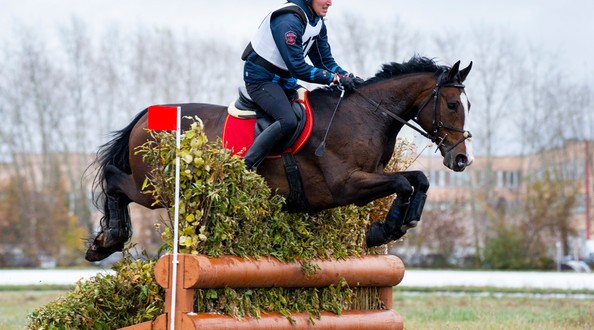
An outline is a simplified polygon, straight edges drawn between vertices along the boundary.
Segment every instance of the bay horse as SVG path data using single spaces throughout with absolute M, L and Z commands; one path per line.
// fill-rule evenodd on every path
M 408 62 L 384 64 L 378 73 L 346 94 L 337 86 L 318 88 L 309 92 L 309 102 L 313 110 L 313 130 L 307 142 L 294 156 L 302 177 L 303 194 L 309 208 L 300 211 L 313 212 L 350 204 L 363 205 L 377 199 L 396 193 L 396 198 L 385 220 L 373 222 L 367 233 L 367 246 L 377 246 L 399 238 L 419 221 L 429 186 L 426 176 L 420 171 L 385 173 L 384 169 L 392 156 L 397 136 L 403 125 L 409 125 L 436 144 L 443 157 L 443 165 L 454 171 L 463 171 L 473 160 L 469 131 L 465 128 L 470 107 L 463 83 L 471 69 L 472 63 L 460 70 L 460 60 L 451 67 L 437 65 L 433 60 L 415 55 Z M 143 109 L 124 129 L 115 132 L 112 140 L 100 147 L 97 156 L 98 172 L 95 182 L 103 207 L 104 216 L 101 220 L 101 229 L 87 251 L 86 259 L 90 261 L 102 260 L 114 252 L 123 251 L 124 243 L 131 237 L 131 227 L 127 204 L 134 202 L 149 208 L 158 208 L 150 194 L 144 194 L 141 188 L 150 168 L 134 150 L 152 137 L 147 130 L 147 109 Z M 204 125 L 204 131 L 210 142 L 221 136 L 227 113 L 227 106 L 198 103 L 180 104 L 183 116 L 199 117 Z M 286 197 L 291 192 L 281 159 L 267 159 L 257 169 L 274 192 Z M 185 118 L 182 122 L 182 130 L 187 129 L 191 121 Z M 325 152 L 316 154 L 316 150 L 323 147 Z

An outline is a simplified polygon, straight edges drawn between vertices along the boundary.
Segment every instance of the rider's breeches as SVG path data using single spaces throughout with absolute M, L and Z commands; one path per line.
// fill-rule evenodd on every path
M 262 82 L 264 83 L 252 84 L 247 84 L 246 87 L 251 98 L 269 115 L 281 124 L 281 132 L 282 138 L 290 138 L 297 128 L 297 119 L 293 111 L 287 95 L 281 86 L 273 82 Z M 287 91 L 292 93 L 293 91 Z

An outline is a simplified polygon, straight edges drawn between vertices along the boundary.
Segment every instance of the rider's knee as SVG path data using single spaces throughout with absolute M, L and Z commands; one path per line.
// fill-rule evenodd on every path
M 281 133 L 283 137 L 290 137 L 294 133 L 297 128 L 298 123 L 296 118 L 292 118 L 288 117 L 290 118 L 285 118 L 279 121 L 281 125 Z

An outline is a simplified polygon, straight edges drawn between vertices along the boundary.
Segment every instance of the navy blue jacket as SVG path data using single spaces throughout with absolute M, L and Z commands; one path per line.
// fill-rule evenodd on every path
M 257 56 L 254 51 L 248 56 L 244 68 L 244 82 L 249 83 L 257 83 L 271 81 L 279 83 L 283 88 L 288 89 L 294 88 L 297 84 L 297 79 L 318 84 L 329 84 L 333 81 L 334 73 L 347 74 L 335 61 L 332 55 L 330 46 L 328 42 L 326 25 L 324 24 L 317 39 L 308 53 L 304 54 L 302 36 L 306 28 L 301 19 L 293 13 L 283 13 L 272 18 L 270 24 L 277 48 L 278 48 L 292 78 L 283 78 L 269 71 L 265 68 L 253 62 Z M 303 9 L 307 14 L 309 22 L 316 24 L 321 18 L 307 6 L 304 0 L 288 0 Z M 290 31 L 294 31 L 297 35 L 296 41 L 290 45 L 285 42 L 285 34 Z M 305 60 L 306 54 L 314 66 L 308 64 Z

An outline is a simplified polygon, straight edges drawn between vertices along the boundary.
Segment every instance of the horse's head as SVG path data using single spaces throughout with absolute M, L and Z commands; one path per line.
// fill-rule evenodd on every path
M 463 83 L 472 67 L 472 61 L 466 68 L 459 70 L 459 60 L 451 69 L 442 71 L 438 76 L 436 85 L 431 94 L 421 106 L 416 119 L 419 124 L 428 134 L 430 139 L 437 144 L 444 159 L 442 163 L 453 171 L 462 171 L 473 162 L 472 148 L 470 143 L 472 135 L 467 129 L 467 118 L 470 108 L 470 103 L 465 92 Z

